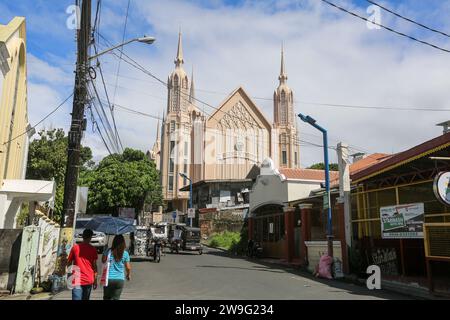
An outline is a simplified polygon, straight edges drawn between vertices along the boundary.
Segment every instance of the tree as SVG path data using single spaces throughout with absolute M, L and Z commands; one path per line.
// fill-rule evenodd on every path
M 322 163 L 317 163 L 312 165 L 309 167 L 307 168 L 310 169 L 325 170 L 325 166 L 324 163 L 320 162 Z M 330 163 L 329 166 L 329 170 L 332 171 L 337 171 L 339 170 L 338 165 L 337 163 Z
M 89 187 L 88 211 L 91 213 L 101 214 L 102 213 L 108 214 L 117 213 L 119 207 L 132 207 L 140 211 L 143 209 L 146 202 L 158 205 L 162 203 L 162 198 L 161 187 L 159 181 L 159 173 L 156 168 L 154 163 L 149 160 L 142 151 L 126 148 L 122 154 L 116 154 L 110 155 L 101 160 L 96 169 L 85 171 L 81 176 L 82 183 Z
M 54 215 L 54 219 L 59 221 L 62 211 L 66 164 L 67 166 L 67 151 L 68 139 L 63 129 L 43 130 L 39 132 L 39 138 L 32 141 L 29 146 L 27 169 L 26 178 L 40 180 L 55 180 L 56 189 Z M 92 152 L 89 147 L 81 147 L 80 158 L 80 171 L 88 170 L 93 167 Z

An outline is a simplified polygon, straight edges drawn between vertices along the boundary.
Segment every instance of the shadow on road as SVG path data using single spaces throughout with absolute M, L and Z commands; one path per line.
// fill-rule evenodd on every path
M 205 252 L 204 254 L 219 256 L 234 259 L 244 260 L 256 264 L 250 268 L 246 268 L 222 266 L 199 266 L 197 267 L 214 268 L 230 268 L 245 269 L 255 271 L 260 271 L 280 273 L 288 273 L 309 280 L 308 283 L 316 283 L 325 285 L 330 287 L 329 292 L 338 292 L 345 291 L 351 294 L 370 297 L 384 298 L 388 295 L 390 295 L 389 299 L 406 300 L 414 299 L 412 297 L 396 293 L 381 289 L 382 290 L 370 290 L 360 284 L 353 283 L 345 280 L 329 280 L 315 277 L 310 273 L 304 269 L 297 267 L 286 266 L 267 262 L 256 258 L 249 258 L 245 256 L 235 255 L 228 252 L 213 249 Z M 309 285 L 305 285 L 307 288 Z
M 276 273 L 284 273 L 284 271 L 277 270 L 273 270 L 270 268 L 266 268 L 258 266 L 252 267 L 253 268 L 236 267 L 226 266 L 208 265 L 198 265 L 195 267 L 202 268 L 216 268 L 235 269 L 245 270 L 256 271 L 260 271 Z

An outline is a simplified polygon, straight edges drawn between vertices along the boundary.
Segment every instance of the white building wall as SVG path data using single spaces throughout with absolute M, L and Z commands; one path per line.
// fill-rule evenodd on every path
M 314 190 L 319 189 L 321 181 L 296 180 L 288 180 L 288 200 L 291 201 L 307 197 L 309 196 L 311 191 Z

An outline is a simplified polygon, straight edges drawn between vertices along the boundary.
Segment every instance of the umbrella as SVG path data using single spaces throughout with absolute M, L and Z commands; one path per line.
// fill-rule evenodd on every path
M 86 224 L 85 229 L 91 229 L 97 231 L 102 232 L 109 235 L 115 235 L 128 233 L 135 232 L 137 228 L 133 225 L 135 221 L 132 219 L 116 217 L 108 216 L 98 216 L 93 218 Z

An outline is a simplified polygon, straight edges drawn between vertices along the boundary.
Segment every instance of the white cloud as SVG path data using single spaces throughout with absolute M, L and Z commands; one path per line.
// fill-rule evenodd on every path
M 448 68 L 450 64 L 448 55 L 392 34 L 384 30 L 368 30 L 364 22 L 312 1 L 284 1 L 278 4 L 278 10 L 272 10 L 274 2 L 251 1 L 237 7 L 225 6 L 218 2 L 208 8 L 201 7 L 198 3 L 179 1 L 142 1 L 133 3 L 135 16 L 130 17 L 129 24 L 138 19 L 145 19 L 148 23 L 142 26 L 142 34 L 151 29 L 157 40 L 153 45 L 132 44 L 126 47 L 126 52 L 165 81 L 172 70 L 176 49 L 178 27 L 182 26 L 185 69 L 190 75 L 191 65 L 195 65 L 196 96 L 216 107 L 236 86 L 243 85 L 251 96 L 271 98 L 278 82 L 280 45 L 284 40 L 288 83 L 295 93 L 296 111 L 311 115 L 329 130 L 331 146 L 342 140 L 371 152 L 398 152 L 440 134 L 440 130 L 435 124 L 448 119 L 445 112 L 412 112 L 332 108 L 304 103 L 315 102 L 377 106 L 450 107 Z M 142 73 L 122 63 L 118 91 L 114 102 L 156 115 L 166 108 L 167 91 L 164 87 Z M 153 144 L 156 132 L 156 120 L 117 111 L 117 121 L 123 144 L 146 150 Z M 123 23 L 115 23 L 120 15 L 110 12 L 102 18 L 106 27 L 102 31 L 114 42 L 122 37 Z M 301 158 L 303 166 L 323 160 L 320 147 L 303 146 Z M 117 62 L 113 57 L 107 56 L 102 59 L 108 84 L 114 85 Z M 319 132 L 300 122 L 301 139 L 321 143 Z M 273 104 L 269 101 L 255 99 L 267 117 L 272 120 Z M 385 21 L 408 31 L 414 29 L 387 16 Z M 414 17 L 435 18 L 437 10 L 422 16 L 422 12 L 406 11 Z M 101 152 L 101 141 L 93 138 L 86 140 Z M 200 89 L 222 92 L 223 94 L 206 93 Z M 137 81 L 126 77 L 139 78 L 147 81 Z M 450 1 L 439 5 L 448 8 Z M 431 36 L 431 40 L 441 43 L 435 37 Z M 343 6 L 352 7 L 346 2 L 342 2 Z M 210 108 L 204 107 L 205 111 L 212 113 Z M 113 87 L 108 87 L 112 97 Z M 332 161 L 336 158 L 334 154 L 330 154 Z M 130 37 L 142 35 L 127 34 Z

